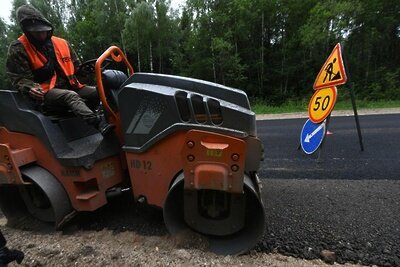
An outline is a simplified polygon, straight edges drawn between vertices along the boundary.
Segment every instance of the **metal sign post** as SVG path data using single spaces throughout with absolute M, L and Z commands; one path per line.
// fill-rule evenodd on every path
M 356 104 L 355 94 L 354 89 L 352 81 L 351 83 L 350 75 L 348 75 L 348 80 L 350 91 L 352 106 L 353 108 L 356 125 L 359 141 L 361 151 L 364 151 L 364 147 L 363 142 L 361 130 Z M 343 58 L 343 59 L 346 64 L 347 60 L 346 55 L 345 55 L 342 50 Z M 342 49 L 344 48 L 343 46 Z
M 351 83 L 350 84 L 351 99 L 354 113 L 356 124 L 358 135 L 360 146 L 361 151 L 364 151 L 364 148 L 363 143 L 361 130 L 358 116 L 355 99 L 355 95 L 353 87 Z

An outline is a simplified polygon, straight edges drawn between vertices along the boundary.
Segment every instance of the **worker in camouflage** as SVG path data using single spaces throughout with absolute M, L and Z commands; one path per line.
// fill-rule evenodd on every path
M 66 40 L 53 36 L 54 27 L 38 10 L 29 5 L 23 5 L 16 10 L 17 19 L 24 34 L 15 41 L 9 47 L 6 65 L 7 73 L 10 78 L 15 89 L 37 102 L 39 102 L 46 110 L 51 111 L 63 109 L 69 109 L 76 115 L 97 128 L 104 135 L 108 134 L 112 130 L 114 126 L 108 123 L 94 112 L 99 103 L 99 98 L 95 87 L 81 84 L 75 75 L 78 69 L 80 62 L 76 54 Z

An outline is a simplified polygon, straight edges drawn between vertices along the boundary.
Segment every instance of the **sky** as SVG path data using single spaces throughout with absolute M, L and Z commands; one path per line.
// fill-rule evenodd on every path
M 9 18 L 12 6 L 12 0 L 2 0 L 1 2 L 0 15 L 1 17 L 4 21 L 9 22 Z
M 9 22 L 9 18 L 12 6 L 12 0 L 1 0 L 0 16 L 4 21 L 8 23 Z M 186 0 L 171 0 L 171 6 L 176 9 L 180 6 L 179 5 L 183 4 Z

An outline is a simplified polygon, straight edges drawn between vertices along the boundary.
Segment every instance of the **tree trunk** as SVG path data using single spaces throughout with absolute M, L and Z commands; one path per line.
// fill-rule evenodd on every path
M 163 72 L 162 67 L 162 55 L 161 50 L 162 52 L 161 47 L 161 41 L 159 38 L 158 50 L 159 48 L 159 68 L 158 72 L 161 73 Z
M 282 37 L 282 54 L 281 67 L 281 76 L 282 78 L 285 77 L 285 81 L 281 81 L 281 84 L 280 89 L 282 95 L 286 90 L 288 79 L 288 73 L 284 74 L 285 70 L 286 55 L 285 44 L 285 37 Z M 282 36 L 283 36 L 284 33 L 282 33 Z
M 259 89 L 259 97 L 261 97 L 262 96 L 264 79 L 264 11 L 262 12 L 261 25 L 261 56 L 260 54 L 261 68 L 260 80 Z
M 367 88 L 368 87 L 369 75 L 370 66 L 371 58 L 371 50 L 372 50 L 371 46 L 368 45 L 367 52 L 367 60 L 365 74 L 364 84 L 364 88 Z
M 140 73 L 141 71 L 141 67 L 140 54 L 139 39 L 138 37 L 136 41 L 137 49 L 137 53 L 138 69 Z M 137 32 L 137 36 L 139 37 L 139 35 Z
M 150 66 L 150 72 L 153 73 L 154 71 L 153 66 L 153 62 L 152 47 L 152 43 L 150 40 L 149 47 L 150 51 L 148 52 L 150 52 L 149 56 Z

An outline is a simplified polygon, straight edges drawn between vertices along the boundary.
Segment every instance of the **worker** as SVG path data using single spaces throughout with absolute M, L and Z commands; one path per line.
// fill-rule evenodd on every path
M 6 65 L 7 71 L 14 87 L 25 96 L 27 96 L 48 111 L 61 110 L 59 109 L 70 110 L 77 116 L 82 118 L 89 124 L 94 126 L 104 135 L 110 133 L 114 126 L 106 122 L 102 117 L 97 114 L 96 109 L 99 104 L 99 99 L 96 88 L 92 86 L 88 86 L 80 83 L 76 76 L 76 71 L 80 62 L 72 48 L 66 40 L 53 36 L 53 25 L 36 9 L 32 6 L 28 5 L 23 5 L 16 10 L 16 16 L 23 33 L 16 41 L 12 42 L 9 48 Z
M 19 265 L 22 261 L 24 257 L 24 253 L 18 250 L 8 249 L 6 246 L 6 241 L 1 231 L 0 232 L 0 267 L 4 267 L 8 265 L 10 262 L 17 261 L 17 262 Z

